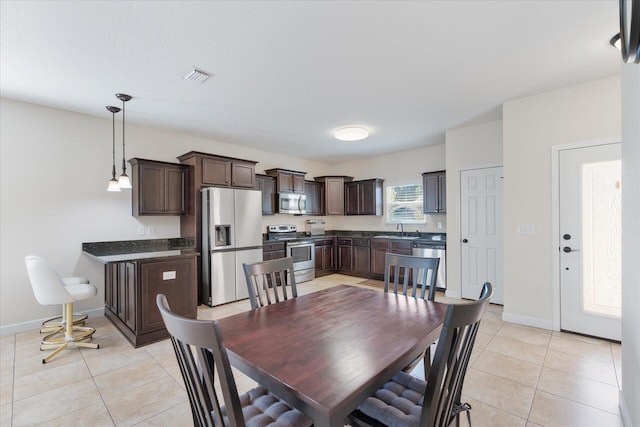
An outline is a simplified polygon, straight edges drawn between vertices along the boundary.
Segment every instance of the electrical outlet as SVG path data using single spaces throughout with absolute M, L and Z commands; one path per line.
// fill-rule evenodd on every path
M 149 235 L 153 235 L 155 234 L 155 230 L 154 226 L 147 226 L 146 229 L 146 234 Z
M 442 229 L 442 222 L 437 222 L 437 229 Z
M 143 226 L 138 226 L 137 230 L 137 234 L 140 235 L 144 235 L 145 233 L 145 227 Z

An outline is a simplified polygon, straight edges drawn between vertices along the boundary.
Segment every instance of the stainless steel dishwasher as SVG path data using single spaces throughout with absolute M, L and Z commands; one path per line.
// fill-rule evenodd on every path
M 412 247 L 412 255 L 427 258 L 440 258 L 436 279 L 436 288 L 439 290 L 446 290 L 446 244 L 442 242 L 430 242 L 422 240 L 413 242 Z

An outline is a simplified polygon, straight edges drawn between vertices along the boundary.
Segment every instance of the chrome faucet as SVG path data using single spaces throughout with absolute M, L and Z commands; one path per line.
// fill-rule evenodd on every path
M 401 230 L 401 236 L 404 237 L 405 235 L 405 234 L 404 230 L 403 225 L 402 223 L 398 223 L 396 229 L 397 231 L 399 227 Z

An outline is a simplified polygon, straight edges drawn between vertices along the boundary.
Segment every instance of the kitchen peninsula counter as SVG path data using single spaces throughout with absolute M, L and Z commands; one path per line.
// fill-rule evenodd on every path
M 197 269 L 196 258 L 198 254 L 191 239 L 172 239 L 135 240 L 129 241 L 83 243 L 83 253 L 105 265 L 105 315 L 136 348 L 165 338 L 169 336 L 156 305 L 156 295 L 162 294 L 166 295 L 172 310 L 181 315 L 196 319 L 197 311 Z

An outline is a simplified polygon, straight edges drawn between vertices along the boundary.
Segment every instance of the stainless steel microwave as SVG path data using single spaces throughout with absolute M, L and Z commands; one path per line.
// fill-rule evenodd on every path
M 306 214 L 306 195 L 302 194 L 286 193 L 278 193 L 278 213 L 295 214 Z

